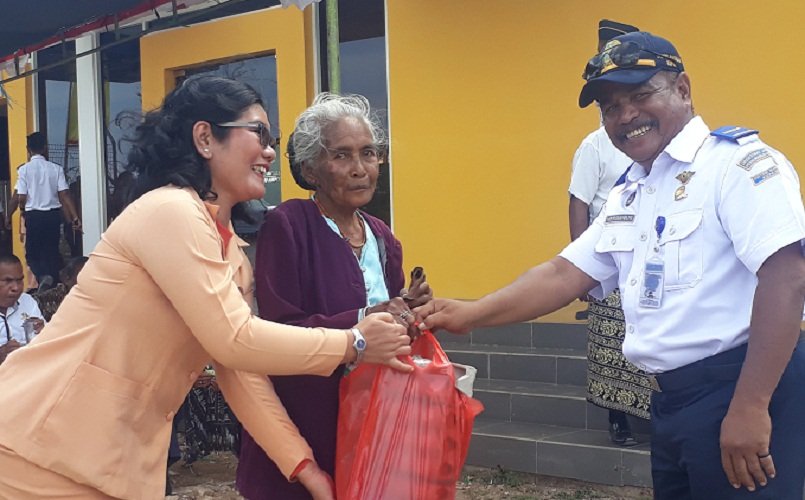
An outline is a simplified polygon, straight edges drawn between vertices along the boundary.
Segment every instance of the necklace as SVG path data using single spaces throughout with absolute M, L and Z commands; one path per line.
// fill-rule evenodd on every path
M 358 214 L 357 209 L 353 214 L 358 220 L 364 240 L 358 244 L 353 243 L 349 237 L 345 236 L 341 229 L 335 221 L 327 212 L 317 199 L 313 196 L 313 201 L 317 206 L 321 214 L 334 222 L 342 239 L 346 241 L 353 250 L 360 251 L 365 246 L 367 239 L 365 224 L 362 217 Z

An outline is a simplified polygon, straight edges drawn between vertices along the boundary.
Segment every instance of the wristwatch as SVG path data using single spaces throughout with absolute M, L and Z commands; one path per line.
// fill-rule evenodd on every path
M 367 344 L 365 339 L 363 335 L 357 327 L 353 327 L 351 331 L 354 337 L 353 348 L 356 350 L 357 356 L 355 363 L 360 363 L 364 354 Z

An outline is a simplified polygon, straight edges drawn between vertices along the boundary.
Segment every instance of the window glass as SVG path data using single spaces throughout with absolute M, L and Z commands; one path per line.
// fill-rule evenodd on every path
M 111 222 L 122 210 L 127 202 L 134 177 L 127 169 L 127 159 L 135 130 L 142 116 L 139 39 L 104 48 L 101 52 L 101 65 L 103 125 L 103 139 L 106 162 L 105 167 L 106 184 L 107 223 Z M 118 39 L 114 33 L 102 33 L 100 39 L 101 46 L 110 45 Z M 122 29 L 117 36 L 123 37 L 136 36 L 140 27 Z

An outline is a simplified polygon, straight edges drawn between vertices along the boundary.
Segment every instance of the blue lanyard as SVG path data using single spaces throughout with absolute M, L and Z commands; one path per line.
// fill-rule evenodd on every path
M 662 232 L 663 232 L 666 224 L 666 218 L 663 216 L 658 216 L 655 223 L 655 229 L 657 233 L 658 242 L 661 238 Z

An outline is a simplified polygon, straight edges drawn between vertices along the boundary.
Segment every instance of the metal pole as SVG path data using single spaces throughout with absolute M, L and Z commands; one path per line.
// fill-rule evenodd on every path
M 327 47 L 328 85 L 330 92 L 337 93 L 341 92 L 339 32 L 338 0 L 326 0 Z

